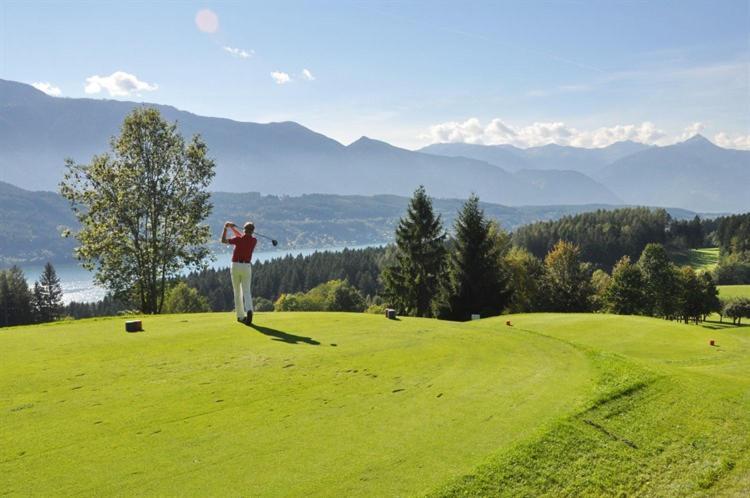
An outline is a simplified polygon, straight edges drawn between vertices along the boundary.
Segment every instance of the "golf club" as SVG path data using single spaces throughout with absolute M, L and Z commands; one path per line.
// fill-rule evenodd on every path
M 262 234 L 255 232 L 254 235 L 262 237 L 271 241 L 272 244 L 275 248 L 278 244 L 278 242 L 277 240 Z
M 259 236 L 271 241 L 273 246 L 275 247 L 279 244 L 277 240 L 254 231 L 254 235 Z M 236 224 L 232 223 L 229 227 L 237 236 L 241 236 L 243 234 L 236 228 Z

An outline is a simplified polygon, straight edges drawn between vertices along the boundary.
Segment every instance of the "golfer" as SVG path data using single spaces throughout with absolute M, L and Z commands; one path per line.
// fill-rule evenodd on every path
M 234 245 L 232 258 L 231 273 L 237 321 L 250 325 L 253 318 L 253 307 L 251 287 L 251 280 L 252 276 L 251 263 L 252 255 L 258 240 L 253 235 L 255 227 L 251 221 L 244 224 L 244 234 L 240 232 L 232 222 L 226 222 L 222 234 L 221 243 Z M 227 239 L 227 229 L 234 231 L 235 237 Z

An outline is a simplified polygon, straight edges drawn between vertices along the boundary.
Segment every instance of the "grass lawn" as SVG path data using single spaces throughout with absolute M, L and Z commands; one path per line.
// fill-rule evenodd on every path
M 184 495 L 341 496 L 549 494 L 743 495 L 750 490 L 750 328 L 706 328 L 645 318 L 598 315 L 518 315 L 461 324 L 409 318 L 392 321 L 374 315 L 323 313 L 258 313 L 255 328 L 235 323 L 231 314 L 172 315 L 144 318 L 145 333 L 125 334 L 122 319 L 98 319 L 0 330 L 0 489 L 8 495 Z M 717 340 L 718 347 L 707 346 L 709 338 Z
M 728 298 L 745 297 L 750 298 L 750 285 L 724 285 L 722 286 L 716 286 L 719 290 L 719 296 L 726 299 Z
M 717 247 L 708 248 L 690 249 L 685 252 L 674 255 L 674 259 L 677 264 L 691 266 L 697 271 L 711 271 L 718 265 L 719 257 L 719 248 Z

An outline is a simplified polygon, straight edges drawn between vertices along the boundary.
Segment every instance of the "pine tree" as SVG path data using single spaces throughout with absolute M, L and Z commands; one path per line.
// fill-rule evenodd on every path
M 7 273 L 5 270 L 0 270 L 0 327 L 11 325 L 11 318 L 10 314 L 11 310 L 10 297 L 10 290 L 8 282 Z
M 497 237 L 493 236 L 491 223 L 487 220 L 479 206 L 478 196 L 472 195 L 459 213 L 455 223 L 455 238 L 449 261 L 449 271 L 447 277 L 443 279 L 438 298 L 434 304 L 434 312 L 438 318 L 462 321 L 470 319 L 472 314 L 479 314 L 483 317 L 500 315 L 509 304 L 512 292 L 508 284 L 510 279 L 508 273 L 501 263 L 502 259 Z
M 48 322 L 56 320 L 60 317 L 62 309 L 62 297 L 63 293 L 59 278 L 52 264 L 47 262 L 41 275 L 39 281 L 34 284 L 33 296 L 32 300 L 33 304 L 34 313 L 38 322 Z
M 33 318 L 31 302 L 32 296 L 22 270 L 15 266 L 7 270 L 0 271 L 0 326 L 5 326 L 20 325 L 32 323 Z
M 387 267 L 383 273 L 384 293 L 389 303 L 405 315 L 424 317 L 432 316 L 431 304 L 438 290 L 439 280 L 444 270 L 446 253 L 444 243 L 446 236 L 440 215 L 435 215 L 430 198 L 426 194 L 424 187 L 420 186 L 415 192 L 408 206 L 406 216 L 400 220 L 396 230 L 396 246 L 393 264 Z

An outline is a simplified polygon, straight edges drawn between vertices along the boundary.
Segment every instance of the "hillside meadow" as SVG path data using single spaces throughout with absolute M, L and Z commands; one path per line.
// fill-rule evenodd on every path
M 651 318 L 581 314 L 512 315 L 466 323 L 407 318 L 391 321 L 372 315 L 335 313 L 257 313 L 255 326 L 238 325 L 228 313 L 144 317 L 145 332 L 126 335 L 122 319 L 98 319 L 5 329 L 0 334 L 0 487 L 9 495 L 76 495 L 431 496 L 549 495 L 741 496 L 750 492 L 750 328 L 709 323 L 705 326 L 684 325 Z
M 719 293 L 720 298 L 729 299 L 741 297 L 750 298 L 750 285 L 725 285 L 721 286 L 717 286 Z

